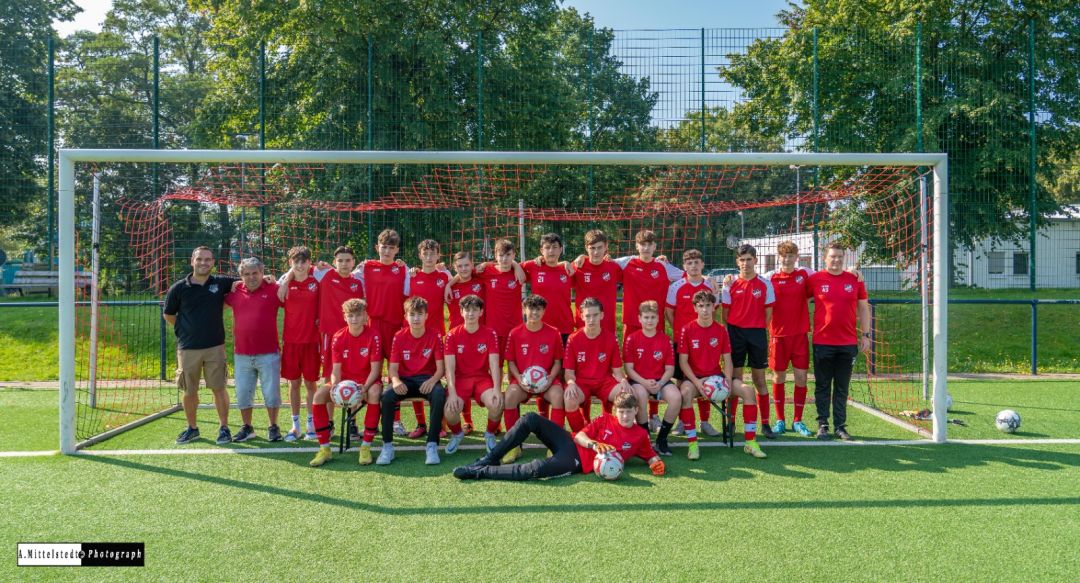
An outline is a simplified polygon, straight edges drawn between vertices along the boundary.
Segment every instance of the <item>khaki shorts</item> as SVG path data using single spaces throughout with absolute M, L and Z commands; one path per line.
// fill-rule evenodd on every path
M 202 349 L 177 349 L 177 356 L 178 367 L 177 372 L 177 384 L 179 389 L 183 390 L 186 394 L 197 393 L 199 389 L 200 376 L 204 376 L 207 388 L 214 390 L 222 390 L 226 388 L 227 376 L 226 354 L 224 344 L 213 347 Z

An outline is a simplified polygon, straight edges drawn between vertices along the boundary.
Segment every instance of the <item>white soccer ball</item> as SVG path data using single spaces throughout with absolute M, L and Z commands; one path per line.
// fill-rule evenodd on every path
M 1014 433 L 1021 425 L 1021 418 L 1018 413 L 1010 409 L 1006 409 L 999 412 L 996 417 L 995 424 L 998 430 L 1007 433 Z
M 349 380 L 339 382 L 330 391 L 332 401 L 338 406 L 347 407 L 352 407 L 359 404 L 362 400 L 363 395 L 360 387 L 356 382 Z
M 946 393 L 945 405 L 947 411 L 951 411 L 953 407 L 953 399 L 950 393 Z M 932 403 L 935 401 L 932 397 Z
M 730 387 L 727 379 L 719 375 L 715 375 L 706 378 L 703 382 L 703 392 L 705 397 L 714 403 L 720 404 L 730 396 Z
M 597 475 L 606 480 L 617 480 L 621 475 L 624 468 L 624 460 L 620 453 L 615 451 L 599 454 L 594 458 L 593 469 Z
M 542 367 L 538 365 L 534 365 L 524 370 L 521 375 L 524 382 L 522 389 L 531 394 L 540 394 L 547 390 L 548 386 L 548 372 Z

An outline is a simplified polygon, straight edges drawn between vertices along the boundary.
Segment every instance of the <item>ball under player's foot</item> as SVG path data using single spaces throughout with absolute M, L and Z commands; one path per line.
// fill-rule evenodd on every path
M 772 430 L 776 435 L 781 435 L 787 432 L 786 421 L 781 419 L 776 421 L 773 425 Z
M 756 440 L 752 440 L 745 443 L 744 448 L 743 447 L 744 452 L 758 459 L 762 459 L 767 457 L 766 453 L 762 450 L 760 446 Z
M 708 436 L 713 437 L 721 435 L 721 432 L 714 428 L 710 423 L 706 421 L 702 421 L 700 424 L 700 428 L 701 432 Z
M 695 441 L 689 443 L 687 458 L 690 460 L 696 460 L 700 459 L 700 451 L 699 444 Z
M 376 461 L 376 465 L 389 465 L 395 458 L 395 453 L 393 443 L 384 443 L 381 451 Z
M 370 443 L 362 443 L 359 449 L 359 465 L 369 465 L 373 463 L 373 457 Z
M 318 467 L 324 464 L 332 458 L 332 451 L 329 445 L 325 446 L 321 446 L 313 459 L 309 462 L 309 466 L 314 467 Z
M 797 421 L 793 423 L 793 430 L 800 435 L 806 437 L 811 437 L 813 434 L 802 421 Z
M 464 438 L 465 433 L 463 432 L 452 434 L 445 448 L 445 453 L 449 455 L 455 453 L 458 449 L 461 443 Z
M 511 450 L 505 455 L 503 457 L 501 461 L 504 464 L 509 464 L 513 463 L 519 459 L 523 454 L 523 448 L 519 446 Z

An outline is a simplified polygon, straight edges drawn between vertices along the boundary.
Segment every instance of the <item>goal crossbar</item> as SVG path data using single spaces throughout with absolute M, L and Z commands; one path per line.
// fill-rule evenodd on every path
M 410 164 L 544 165 L 563 165 L 734 166 L 738 165 L 863 166 L 927 167 L 932 169 L 933 264 L 932 269 L 932 326 L 933 442 L 942 443 L 946 440 L 947 344 L 947 295 L 950 267 L 947 260 L 948 222 L 948 159 L 945 153 L 681 153 L 659 152 L 523 152 L 501 151 L 470 152 L 417 151 L 179 150 L 128 149 L 59 149 L 59 294 L 60 450 L 67 455 L 76 452 L 76 384 L 75 365 L 76 343 L 75 306 L 75 164 L 80 162 L 171 163 L 227 163 Z

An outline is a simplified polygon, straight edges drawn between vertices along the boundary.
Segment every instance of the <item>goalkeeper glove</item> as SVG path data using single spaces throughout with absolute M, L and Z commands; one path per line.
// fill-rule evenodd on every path
M 665 465 L 663 461 L 658 458 L 656 461 L 649 465 L 649 467 L 652 472 L 654 476 L 661 476 L 665 475 Z
M 610 452 L 615 450 L 616 448 L 612 445 L 603 442 L 595 441 L 593 444 L 593 449 L 598 453 L 602 454 Z

